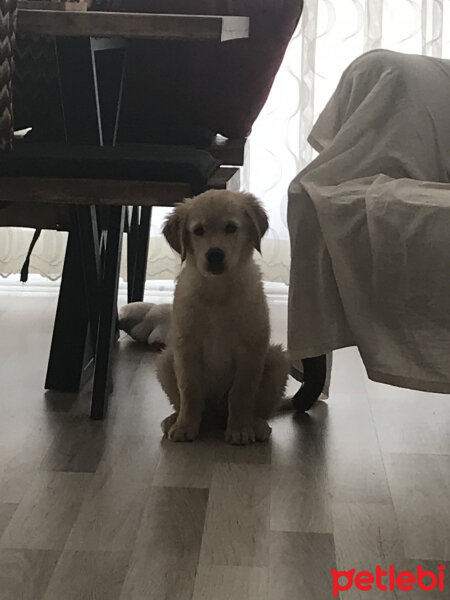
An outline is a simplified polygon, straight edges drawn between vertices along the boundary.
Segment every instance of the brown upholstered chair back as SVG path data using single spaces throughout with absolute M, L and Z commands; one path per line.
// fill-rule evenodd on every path
M 102 10 L 165 13 L 208 14 L 248 16 L 250 20 L 250 38 L 217 44 L 200 41 L 172 41 L 169 45 L 166 41 L 133 40 L 129 47 L 119 140 L 131 142 L 152 142 L 209 144 L 209 136 L 219 133 L 229 138 L 242 138 L 247 137 L 268 96 L 274 79 L 302 12 L 303 0 L 94 0 L 93 8 Z
M 15 124 L 13 106 L 13 78 L 15 67 L 15 53 L 17 9 L 17 0 L 0 0 L 0 151 L 7 151 L 12 149 Z M 0 202 L 0 227 L 15 226 L 35 228 L 68 229 L 68 216 L 67 207 L 52 204 L 18 203 Z M 29 66 L 33 61 L 35 65 L 40 60 L 37 55 L 27 51 L 27 55 L 30 59 Z M 19 118 L 18 127 L 30 125 L 28 121 L 21 123 Z M 37 78 L 40 74 L 34 73 L 33 78 Z M 18 101 L 20 110 L 20 100 L 24 101 L 27 98 L 23 98 Z M 32 69 L 28 72 L 32 75 Z
M 15 38 L 15 34 L 17 14 L 17 0 L 0 0 L 0 150 L 8 150 L 12 149 L 13 131 L 12 78 L 14 65 L 13 56 L 13 49 Z
M 64 140 L 64 131 L 61 101 L 58 80 L 58 72 L 55 42 L 53 38 L 33 35 L 21 35 L 19 30 L 16 38 L 15 53 L 15 68 L 13 76 L 14 116 L 16 130 L 24 129 L 30 127 L 34 127 L 34 137 L 42 137 L 47 141 L 59 141 Z

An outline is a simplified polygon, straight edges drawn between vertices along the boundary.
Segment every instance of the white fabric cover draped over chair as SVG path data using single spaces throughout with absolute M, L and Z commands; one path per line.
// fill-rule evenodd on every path
M 428 391 L 450 393 L 450 315 L 448 300 L 450 296 L 450 99 L 450 61 L 387 51 L 373 51 L 354 61 L 344 74 L 334 94 L 313 128 L 309 141 L 320 154 L 292 182 L 289 193 L 288 219 L 291 238 L 291 272 L 289 304 L 289 348 L 295 367 L 304 358 L 319 355 L 344 346 L 358 346 L 369 376 L 376 381 Z

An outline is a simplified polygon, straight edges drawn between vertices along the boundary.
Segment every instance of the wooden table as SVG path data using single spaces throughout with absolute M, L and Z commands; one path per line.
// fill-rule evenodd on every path
M 201 40 L 218 43 L 249 37 L 249 17 L 200 16 L 135 13 L 71 12 L 29 9 L 18 9 L 18 33 L 54 36 L 58 56 L 62 101 L 64 108 L 66 138 L 69 143 L 82 144 L 115 144 L 123 82 L 127 40 L 135 38 L 158 40 Z M 100 307 L 96 298 L 90 301 L 96 306 L 88 307 L 80 297 L 80 291 L 83 287 L 86 267 L 80 259 L 88 248 L 93 258 L 89 269 L 99 274 L 100 257 L 96 223 L 97 214 L 94 206 L 82 206 L 78 204 L 72 210 L 72 227 L 69 235 L 45 387 L 62 391 L 77 391 L 92 361 L 92 354 L 84 351 L 89 346 L 88 323 L 89 312 L 100 310 L 100 330 L 102 326 L 102 315 L 115 309 L 110 306 L 106 312 Z M 147 206 L 141 213 L 139 237 L 143 245 L 141 255 L 147 255 L 151 207 Z M 115 54 L 110 61 L 115 67 L 117 76 L 102 79 L 101 67 L 108 52 L 122 52 L 120 61 Z M 110 285 L 105 274 L 103 281 L 99 281 L 99 286 Z M 94 398 L 96 394 L 96 386 L 98 361 L 96 361 L 96 376 L 94 382 Z M 73 85 L 72 76 L 76 70 L 78 85 Z M 103 407 L 94 417 L 102 418 Z M 117 244 L 122 231 L 113 238 Z M 109 368 L 107 363 L 104 367 L 106 377 Z M 103 389 L 98 392 L 99 397 L 105 395 Z
M 75 89 L 70 80 L 62 81 L 61 89 L 65 111 L 66 128 L 68 139 L 71 143 L 99 143 L 114 144 L 120 107 L 121 93 L 124 71 L 117 67 L 114 81 L 101 79 L 101 68 L 96 72 L 97 61 L 106 61 L 125 66 L 113 53 L 126 48 L 126 40 L 136 38 L 154 40 L 185 40 L 210 41 L 218 43 L 249 37 L 249 18 L 241 16 L 212 16 L 117 12 L 74 11 L 23 9 L 19 8 L 17 30 L 22 33 L 55 37 L 61 72 L 70 72 L 76 69 L 82 83 Z M 80 106 L 84 106 L 83 124 L 79 118 Z M 109 123 L 109 133 L 105 132 L 105 122 Z M 111 96 L 115 96 L 116 103 L 111 103 Z M 96 140 L 91 139 L 96 128 Z M 108 50 L 111 58 L 107 57 Z
M 58 11 L 26 9 L 18 9 L 18 28 L 20 32 L 40 35 L 67 36 L 113 37 L 179 40 L 211 40 L 220 42 L 249 37 L 249 17 L 219 16 L 178 15 L 169 14 L 96 12 Z

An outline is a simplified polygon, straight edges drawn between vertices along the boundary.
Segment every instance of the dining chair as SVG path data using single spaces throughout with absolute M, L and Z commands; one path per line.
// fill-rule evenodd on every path
M 0 122 L 2 134 L 0 160 L 0 225 L 33 226 L 33 214 L 40 226 L 66 228 L 69 233 L 45 388 L 76 391 L 84 374 L 94 367 L 91 417 L 98 420 L 104 417 L 111 388 L 111 354 L 116 335 L 118 282 L 122 241 L 128 206 L 139 206 L 148 211 L 154 206 L 171 206 L 184 198 L 209 188 L 237 189 L 239 185 L 239 169 L 219 166 L 219 162 L 209 151 L 177 146 L 125 145 L 105 147 L 13 140 L 11 81 L 16 4 L 0 0 L 3 42 L 0 59 L 2 115 Z M 103 207 L 106 219 L 100 228 L 97 219 L 97 207 Z
M 53 336 L 51 358 L 64 350 L 63 346 L 76 344 L 81 356 L 84 336 L 79 331 L 83 316 L 89 326 L 95 362 L 91 417 L 103 419 L 110 383 L 111 352 L 116 332 L 117 297 L 122 242 L 127 206 L 150 208 L 156 206 L 171 206 L 185 198 L 208 188 L 222 188 L 235 189 L 237 170 L 221 168 L 211 154 L 201 150 L 171 147 L 125 146 L 109 147 L 77 146 L 57 144 L 22 143 L 16 145 L 12 151 L 0 157 L 0 200 L 16 203 L 19 212 L 22 203 L 31 199 L 33 204 L 56 205 L 68 208 L 70 224 L 68 250 L 63 277 L 70 285 L 73 295 L 64 294 L 64 302 L 59 301 L 58 310 L 65 316 L 56 320 L 64 329 Z M 107 220 L 101 239 L 98 237 L 95 206 L 106 207 Z M 78 323 L 72 323 L 78 310 Z

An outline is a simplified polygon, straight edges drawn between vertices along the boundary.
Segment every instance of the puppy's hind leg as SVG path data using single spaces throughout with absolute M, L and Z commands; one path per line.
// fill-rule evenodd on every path
M 273 416 L 281 402 L 286 384 L 289 371 L 289 365 L 286 352 L 285 353 L 280 345 L 270 345 L 267 352 L 262 378 L 256 397 L 255 416 L 255 436 L 258 441 L 265 441 L 270 437 L 271 429 L 266 420 Z
M 157 377 L 170 402 L 176 411 L 164 419 L 160 425 L 165 436 L 167 436 L 172 425 L 176 422 L 180 405 L 180 397 L 174 366 L 174 358 L 171 350 L 165 350 L 160 356 L 158 360 L 157 371 Z

